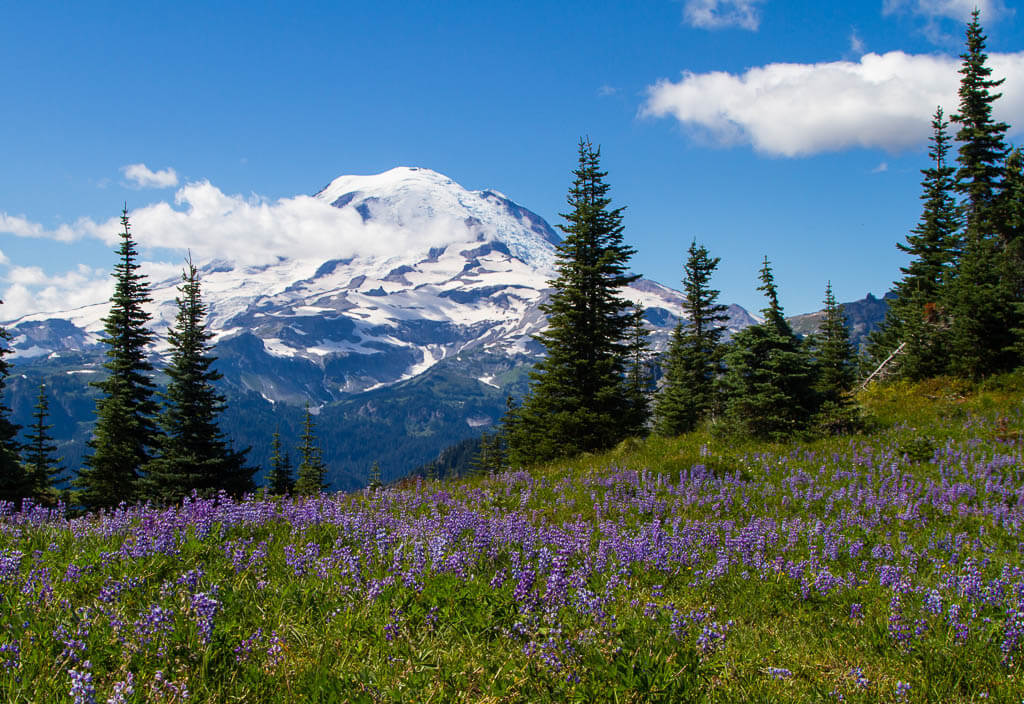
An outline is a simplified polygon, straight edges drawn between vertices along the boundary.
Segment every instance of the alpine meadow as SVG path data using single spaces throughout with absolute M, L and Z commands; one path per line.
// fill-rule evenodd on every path
M 913 226 L 890 244 L 904 260 L 886 297 L 839 303 L 840 260 L 812 266 L 820 312 L 787 317 L 792 278 L 771 237 L 762 237 L 748 283 L 763 307 L 756 316 L 723 301 L 723 273 L 741 253 L 679 227 L 665 256 L 679 262 L 679 291 L 635 273 L 641 256 L 616 179 L 617 145 L 591 134 L 563 146 L 568 185 L 557 227 L 495 190 L 471 191 L 429 168 L 400 167 L 372 176 L 339 176 L 311 197 L 227 199 L 206 180 L 183 185 L 176 202 L 122 212 L 101 235 L 117 247 L 103 303 L 65 296 L 59 312 L 21 309 L 0 330 L 0 701 L 15 704 L 517 702 L 1024 702 L 1024 153 L 999 109 L 1018 95 L 993 67 L 981 19 L 1013 15 L 1002 3 L 980 3 L 958 42 L 956 109 L 924 112 L 930 133 Z M 757 32 L 769 2 L 676 3 L 694 28 Z M 197 218 L 204 198 L 215 213 L 187 244 L 185 264 L 161 268 L 145 258 L 183 248 L 149 239 L 145 228 Z M 727 129 L 704 126 L 700 139 L 749 140 L 760 154 L 793 157 L 735 112 Z M 707 102 L 735 76 L 694 71 L 649 88 L 647 113 L 656 113 L 656 92 L 703 82 Z M 358 233 L 326 257 L 314 247 L 319 227 Z M 124 179 L 177 185 L 177 174 L 139 166 Z M 0 225 L 37 240 L 48 232 L 0 211 Z M 44 274 L 25 268 L 9 276 L 13 294 Z M 265 256 L 262 226 L 292 243 Z M 923 3 L 885 3 L 884 16 L 922 11 Z M 218 236 L 232 241 L 236 259 L 210 254 Z M 238 213 L 253 213 L 238 231 L 214 232 Z M 737 193 L 733 208 L 757 208 L 758 195 Z M 625 92 L 608 83 L 598 97 L 625 102 Z

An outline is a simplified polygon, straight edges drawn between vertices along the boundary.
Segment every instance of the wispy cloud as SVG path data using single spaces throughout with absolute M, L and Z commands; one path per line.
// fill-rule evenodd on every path
M 169 167 L 155 172 L 151 170 L 143 163 L 126 165 L 120 169 L 132 188 L 170 188 L 178 185 L 178 177 L 174 169 Z
M 864 42 L 859 35 L 855 27 L 851 32 L 849 39 L 850 52 L 857 56 L 864 54 L 866 46 Z
M 811 64 L 773 64 L 752 68 L 741 74 L 685 72 L 679 81 L 662 80 L 648 88 L 648 97 L 640 112 L 643 116 L 674 117 L 680 124 L 719 145 L 749 144 L 763 154 L 793 157 L 857 147 L 881 148 L 895 152 L 925 143 L 929 134 L 930 116 L 939 104 L 949 113 L 956 111 L 959 59 L 940 55 L 909 55 L 899 51 L 882 54 L 868 53 L 858 60 Z M 1024 123 L 1024 52 L 989 55 L 994 78 L 1006 76 L 1001 98 L 995 105 L 995 118 L 1007 121 L 1019 131 Z
M 608 97 L 616 95 L 618 93 L 618 89 L 615 87 L 607 84 L 603 84 L 598 90 L 598 95 L 601 97 Z
M 889 166 L 887 162 L 883 161 L 876 166 L 872 169 L 871 173 L 883 173 L 889 171 Z
M 693 26 L 706 29 L 718 29 L 736 27 L 756 32 L 760 24 L 760 14 L 757 7 L 765 0 L 686 0 L 684 7 L 684 17 L 687 23 Z
M 906 12 L 928 18 L 944 18 L 967 22 L 975 8 L 979 10 L 983 18 L 988 21 L 997 20 L 1010 12 L 1002 0 L 883 0 L 883 14 L 887 15 Z

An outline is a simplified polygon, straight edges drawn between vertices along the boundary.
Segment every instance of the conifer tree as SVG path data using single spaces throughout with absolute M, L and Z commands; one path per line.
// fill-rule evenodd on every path
M 267 492 L 274 495 L 286 495 L 291 493 L 294 489 L 295 480 L 292 474 L 291 460 L 287 450 L 282 451 L 279 429 L 274 431 L 272 438 L 272 454 L 270 459 L 271 469 L 267 477 Z
M 1008 298 L 1014 302 L 1013 343 L 1011 358 L 1015 357 L 1017 366 L 1024 365 L 1024 151 L 1019 146 L 1007 157 L 1003 196 L 1000 206 L 1000 218 L 1004 247 L 1004 280 L 1006 285 Z
M 857 427 L 860 420 L 851 395 L 856 379 L 856 357 L 851 343 L 843 309 L 836 301 L 829 281 L 825 289 L 824 310 L 825 316 L 814 344 L 816 381 L 814 385 L 820 407 L 818 413 L 818 426 L 831 433 L 848 431 Z
M 959 112 L 951 118 L 961 126 L 956 136 L 960 144 L 958 156 L 957 188 L 963 195 L 965 235 L 964 251 L 948 291 L 948 306 L 951 322 L 950 336 L 951 370 L 963 375 L 977 377 L 1013 367 L 1016 360 L 1012 352 L 1014 324 L 1017 318 L 1015 302 L 1008 294 L 999 209 L 1004 184 L 1005 162 L 1008 150 L 1003 137 L 1009 126 L 992 118 L 992 105 L 1001 95 L 993 92 L 1004 80 L 991 80 L 985 49 L 986 38 L 979 23 L 979 12 L 976 8 L 966 31 L 966 51 L 962 55 Z
M 379 489 L 383 487 L 382 477 L 380 467 L 378 462 L 374 460 L 369 473 L 369 477 L 368 488 L 372 490 Z
M 911 256 L 913 260 L 905 267 L 901 267 L 903 278 L 894 285 L 895 299 L 890 302 L 885 321 L 869 338 L 868 354 L 876 365 L 886 358 L 902 343 L 906 343 L 899 360 L 898 373 L 905 378 L 920 379 L 943 373 L 949 365 L 948 315 L 945 307 L 948 296 L 946 289 L 952 277 L 963 247 L 957 204 L 954 198 L 954 167 L 947 162 L 949 143 L 943 111 L 938 107 L 932 121 L 933 132 L 929 154 L 934 165 L 923 170 L 922 191 L 923 209 L 920 221 L 906 238 L 906 244 L 898 243 L 897 248 Z
M 1010 127 L 1007 123 L 995 121 L 992 116 L 993 104 L 1002 94 L 991 92 L 1003 83 L 1005 79 L 994 80 L 990 78 L 992 71 L 987 64 L 986 37 L 980 24 L 980 12 L 976 7 L 966 30 L 966 51 L 960 55 L 962 62 L 959 72 L 962 76 L 959 91 L 959 112 L 951 117 L 961 127 L 955 136 L 960 144 L 958 157 L 957 188 L 966 198 L 963 205 L 968 238 L 991 234 L 998 229 L 995 222 L 996 204 L 1000 194 L 1005 161 L 1008 151 L 1004 136 Z
M 20 429 L 11 419 L 11 411 L 4 401 L 4 393 L 10 371 L 10 363 L 4 358 L 12 352 L 9 346 L 10 335 L 5 328 L 0 327 L 0 501 L 13 502 L 17 508 L 23 499 L 32 495 L 32 488 L 29 478 L 19 456 L 21 447 L 17 440 L 17 435 Z
M 222 376 L 212 367 L 216 360 L 211 350 L 212 333 L 207 329 L 207 307 L 202 298 L 198 271 L 189 257 L 176 300 L 178 310 L 174 327 L 168 334 L 171 350 L 170 360 L 166 370 L 169 380 L 159 421 L 161 431 L 157 456 L 145 466 L 146 475 L 142 482 L 147 497 L 159 502 L 178 501 L 194 492 L 201 496 L 214 496 L 220 489 L 237 498 L 253 490 L 253 469 L 244 465 L 247 451 L 235 452 L 219 428 L 219 418 L 225 407 L 225 397 L 217 391 L 215 384 Z
M 578 163 L 568 197 L 570 212 L 563 214 L 566 224 L 559 226 L 566 236 L 557 248 L 557 278 L 549 282 L 555 291 L 542 309 L 548 316 L 548 328 L 537 337 L 547 352 L 531 374 L 531 387 L 521 407 L 508 415 L 506 421 L 510 460 L 518 465 L 607 448 L 639 430 L 635 420 L 624 421 L 631 406 L 625 376 L 628 350 L 626 340 L 630 322 L 630 302 L 620 297 L 621 290 L 639 277 L 629 274 L 626 263 L 635 251 L 623 243 L 622 208 L 612 208 L 605 172 L 600 169 L 600 149 L 583 139 L 578 146 Z
M 716 302 L 720 291 L 710 288 L 710 280 L 721 259 L 709 257 L 707 249 L 694 241 L 690 245 L 684 269 L 683 286 L 685 297 L 683 308 L 689 322 L 686 326 L 680 320 L 672 334 L 666 358 L 665 383 L 658 396 L 655 411 L 657 432 L 664 436 L 675 436 L 692 430 L 711 413 L 716 395 L 715 382 L 722 370 L 722 337 L 725 331 L 724 323 L 728 320 L 727 307 Z
M 122 500 L 130 504 L 140 498 L 140 470 L 149 463 L 158 441 L 158 432 L 155 422 L 158 407 L 154 398 L 155 386 L 151 377 L 153 370 L 147 356 L 147 349 L 154 336 L 145 326 L 152 317 L 143 307 L 151 301 L 147 277 L 139 272 L 138 256 L 126 209 L 122 213 L 118 264 L 114 268 L 115 287 L 109 313 L 104 319 L 104 336 L 101 340 L 107 347 L 105 367 L 109 373 L 102 381 L 92 383 L 102 392 L 96 403 L 96 422 L 82 470 L 73 484 L 78 488 L 77 501 L 88 510 L 117 506 Z
M 764 439 L 783 439 L 805 429 L 816 407 L 812 386 L 814 379 L 807 351 L 793 332 L 783 314 L 769 261 L 766 256 L 760 273 L 761 285 L 757 289 L 764 292 L 769 305 L 762 311 L 764 322 L 746 328 L 734 336 L 725 356 L 726 371 L 720 383 L 726 398 L 725 416 L 728 429 Z
M 57 456 L 57 447 L 49 431 L 54 427 L 47 423 L 49 416 L 49 408 L 45 384 L 40 384 L 38 399 L 33 414 L 33 422 L 26 436 L 25 453 L 25 468 L 33 499 L 42 505 L 52 506 L 57 503 L 58 495 L 56 483 L 61 480 L 64 469 L 61 465 L 61 461 Z
M 630 326 L 628 331 L 626 388 L 629 401 L 628 424 L 643 432 L 651 418 L 650 398 L 653 379 L 648 341 L 651 332 L 644 326 L 644 310 L 638 304 L 634 309 L 630 319 Z
M 322 460 L 321 450 L 317 444 L 312 416 L 308 402 L 307 403 L 303 428 L 302 443 L 299 449 L 301 459 L 294 490 L 297 495 L 314 495 L 327 490 L 326 478 L 326 467 Z

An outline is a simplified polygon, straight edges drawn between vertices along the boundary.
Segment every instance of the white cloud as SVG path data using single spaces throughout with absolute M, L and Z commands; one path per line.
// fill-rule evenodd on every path
M 866 47 L 864 42 L 860 37 L 855 29 L 852 29 L 849 37 L 850 51 L 854 54 L 858 56 L 862 55 L 864 52 Z
M 40 224 L 32 222 L 21 216 L 13 216 L 0 211 L 0 233 L 12 234 L 20 237 L 29 238 L 50 239 L 62 242 L 72 242 L 86 236 L 95 234 L 93 230 L 95 223 L 85 218 L 79 220 L 73 225 L 62 224 L 53 230 L 49 230 Z
M 350 208 L 335 208 L 323 200 L 303 195 L 273 201 L 257 196 L 228 195 L 208 181 L 187 183 L 175 193 L 174 204 L 160 201 L 129 212 L 133 237 L 143 251 L 158 248 L 192 252 L 197 263 L 224 258 L 241 265 L 264 264 L 277 261 L 279 257 L 325 259 L 355 256 L 388 256 L 407 250 L 424 250 L 449 243 L 457 236 L 469 233 L 469 227 L 462 219 L 437 216 L 423 219 L 422 213 L 399 214 L 412 225 L 402 226 L 386 222 L 364 221 L 358 212 Z M 23 218 L 0 213 L 0 232 L 70 242 L 86 238 L 97 239 L 112 247 L 119 243 L 122 230 L 118 216 L 100 223 L 83 217 L 71 225 L 62 225 L 53 231 Z
M 757 7 L 765 0 L 686 0 L 684 8 L 684 16 L 687 22 L 693 26 L 708 29 L 717 29 L 731 27 L 738 27 L 752 31 L 757 31 L 761 19 Z
M 872 169 L 871 173 L 883 173 L 888 171 L 889 167 L 888 163 L 882 160 L 877 166 Z
M 1005 15 L 1008 11 L 1002 0 L 883 0 L 883 14 L 887 15 L 907 11 L 930 19 L 935 18 L 945 18 L 962 21 L 968 21 L 975 7 L 980 11 L 983 20 L 995 20 Z
M 857 147 L 880 148 L 895 152 L 924 143 L 930 133 L 930 117 L 939 104 L 950 114 L 956 111 L 959 59 L 941 55 L 909 55 L 899 51 L 882 54 L 867 53 L 856 62 L 845 61 L 811 64 L 773 64 L 752 68 L 742 74 L 685 72 L 679 81 L 662 80 L 648 88 L 648 96 L 640 115 L 659 117 L 669 116 L 721 146 L 748 143 L 761 153 L 793 157 Z M 1024 52 L 989 55 L 994 78 L 1007 77 L 1000 89 L 1003 97 L 995 103 L 995 117 L 1010 123 L 1019 131 L 1024 122 Z
M 122 166 L 121 171 L 132 187 L 137 188 L 166 188 L 178 186 L 178 178 L 174 169 L 169 167 L 155 172 L 151 170 L 143 163 Z
M 1 277 L 8 284 L 1 297 L 4 303 L 0 309 L 3 319 L 14 319 L 31 313 L 69 310 L 108 299 L 113 291 L 113 281 L 108 270 L 94 269 L 81 263 L 75 270 L 55 275 L 47 275 L 40 267 L 12 267 Z

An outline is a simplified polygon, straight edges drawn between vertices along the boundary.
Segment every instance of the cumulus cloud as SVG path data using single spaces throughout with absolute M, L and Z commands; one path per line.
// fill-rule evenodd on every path
M 760 17 L 758 6 L 764 0 L 686 0 L 684 7 L 684 15 L 686 22 L 693 26 L 706 29 L 718 29 L 732 27 L 737 27 L 753 31 L 759 29 Z
M 128 212 L 133 233 L 142 257 L 143 270 L 153 284 L 176 280 L 182 270 L 182 258 L 188 250 L 199 267 L 219 259 L 241 266 L 272 264 L 284 257 L 316 263 L 355 256 L 387 258 L 406 252 L 423 252 L 455 242 L 474 241 L 477 227 L 456 209 L 449 214 L 425 208 L 419 199 L 397 200 L 377 210 L 371 202 L 362 214 L 353 207 L 334 208 L 326 200 L 304 195 L 273 200 L 256 195 L 227 194 L 208 181 L 190 182 L 177 190 L 172 201 L 159 201 Z M 7 284 L 0 296 L 6 303 L 0 310 L 0 319 L 13 319 L 29 313 L 60 310 L 106 301 L 111 293 L 110 270 L 81 268 L 55 275 L 37 267 L 9 267 L 0 252 L 0 284 Z M 67 244 L 85 239 L 99 240 L 111 248 L 118 246 L 122 229 L 118 215 L 99 222 L 86 218 L 51 229 L 22 217 L 0 213 L 0 231 L 23 237 L 50 239 Z
M 151 170 L 143 163 L 122 166 L 121 171 L 132 187 L 140 189 L 145 188 L 170 188 L 178 185 L 178 177 L 174 169 L 169 167 L 155 172 Z
M 87 218 L 80 219 L 72 225 L 62 224 L 55 229 L 47 229 L 41 224 L 32 222 L 21 216 L 14 216 L 0 211 L 0 233 L 12 234 L 21 237 L 28 238 L 49 239 L 61 242 L 72 242 L 87 236 L 95 235 L 96 224 Z
M 96 303 L 108 299 L 113 291 L 113 282 L 109 271 L 92 268 L 81 263 L 75 270 L 55 275 L 48 275 L 39 267 L 13 266 L 1 277 L 7 285 L 1 297 L 4 303 L 0 311 L 4 319 L 15 319 L 31 313 L 66 310 Z
M 662 80 L 649 87 L 647 99 L 640 112 L 642 116 L 673 117 L 685 127 L 719 145 L 751 144 L 760 153 L 793 157 L 857 147 L 880 148 L 895 152 L 924 143 L 930 133 L 930 117 L 939 104 L 950 114 L 956 111 L 959 59 L 941 55 L 911 55 L 896 51 L 880 55 L 871 52 L 858 60 L 811 64 L 771 64 L 738 74 L 715 72 L 699 74 L 686 71 L 680 81 Z M 1024 123 L 1024 52 L 989 55 L 993 76 L 1008 78 L 1000 89 L 1003 96 L 995 105 L 995 117 L 1018 127 Z

